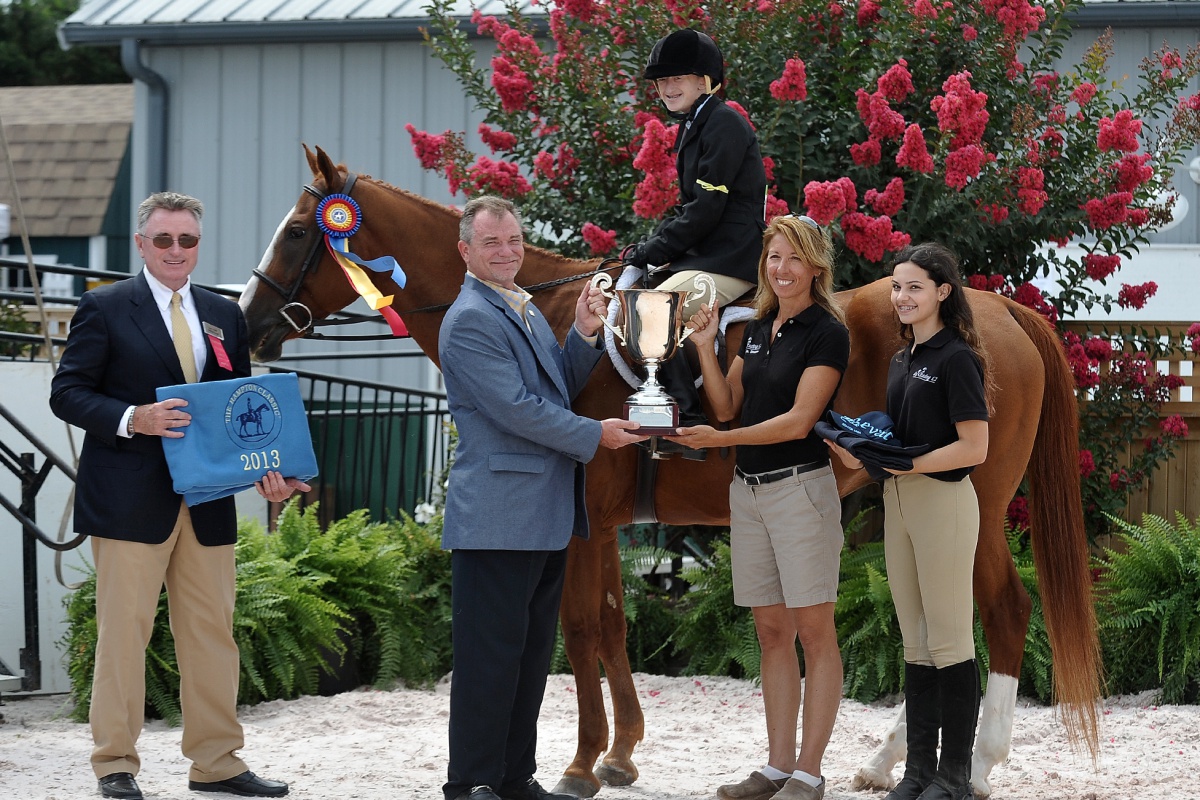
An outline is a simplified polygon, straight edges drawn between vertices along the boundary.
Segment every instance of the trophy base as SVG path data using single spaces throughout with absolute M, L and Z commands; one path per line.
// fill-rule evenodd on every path
M 654 436 L 675 434 L 678 426 L 678 406 L 673 402 L 652 405 L 635 403 L 627 401 L 624 407 L 624 418 L 631 421 L 638 422 L 640 426 L 634 433 Z

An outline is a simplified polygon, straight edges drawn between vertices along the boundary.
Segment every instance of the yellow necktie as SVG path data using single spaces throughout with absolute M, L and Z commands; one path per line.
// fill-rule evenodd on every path
M 173 343 L 187 383 L 193 383 L 197 381 L 197 374 L 194 353 L 192 347 L 192 337 L 190 328 L 182 311 L 181 303 L 182 299 L 180 293 L 174 292 L 171 298 L 171 318 Z

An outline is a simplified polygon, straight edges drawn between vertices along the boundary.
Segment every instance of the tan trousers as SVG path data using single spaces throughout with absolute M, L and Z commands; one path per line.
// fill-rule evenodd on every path
M 188 779 L 207 782 L 221 781 L 240 774 L 248 768 L 234 753 L 244 745 L 243 732 L 236 715 L 240 655 L 232 634 L 235 583 L 234 545 L 206 547 L 197 542 L 187 507 L 181 503 L 179 518 L 168 540 L 157 545 L 94 537 L 90 538 L 97 575 L 97 609 L 98 641 L 90 714 L 94 746 L 91 762 L 97 778 L 119 772 L 139 773 L 140 762 L 135 746 L 143 726 L 145 699 L 145 660 L 160 592 L 165 582 L 168 594 L 170 621 L 181 678 L 180 700 L 183 717 L 182 751 L 192 762 Z
M 969 477 L 953 484 L 918 474 L 889 477 L 884 483 L 883 494 L 885 514 L 885 558 L 888 578 L 903 638 L 905 662 L 942 668 L 975 658 L 973 631 L 973 568 L 979 528 L 978 500 Z
M 756 284 L 750 283 L 740 279 L 723 275 L 707 273 L 697 270 L 685 270 L 668 276 L 661 284 L 653 287 L 665 291 L 695 291 L 694 278 L 698 275 L 705 274 L 714 280 L 719 308 L 724 308 L 747 292 L 753 290 Z M 685 322 L 698 311 L 705 298 L 696 298 L 686 303 L 683 309 L 683 317 Z

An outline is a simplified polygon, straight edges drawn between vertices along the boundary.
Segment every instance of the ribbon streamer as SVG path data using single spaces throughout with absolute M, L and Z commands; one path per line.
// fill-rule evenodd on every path
M 326 240 L 327 248 L 342 269 L 351 285 L 373 310 L 377 310 L 387 321 L 394 336 L 405 337 L 410 334 L 396 310 L 391 307 L 394 295 L 383 296 L 364 272 L 364 268 L 380 273 L 388 273 L 397 286 L 403 289 L 406 283 L 406 274 L 392 256 L 385 256 L 368 261 L 363 260 L 348 250 L 347 238 L 337 238 L 327 235 Z

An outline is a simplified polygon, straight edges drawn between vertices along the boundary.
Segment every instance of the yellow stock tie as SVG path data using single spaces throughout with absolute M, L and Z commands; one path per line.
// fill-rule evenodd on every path
M 173 343 L 187 383 L 193 383 L 197 381 L 197 373 L 194 353 L 192 347 L 192 337 L 190 328 L 182 311 L 181 303 L 182 299 L 178 292 L 173 292 L 171 299 L 171 318 Z

